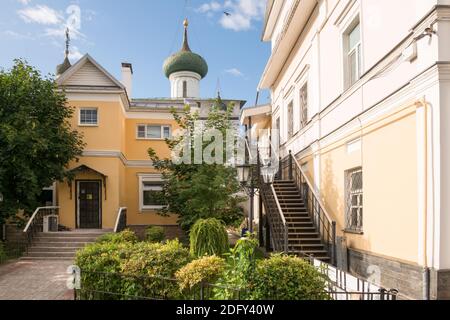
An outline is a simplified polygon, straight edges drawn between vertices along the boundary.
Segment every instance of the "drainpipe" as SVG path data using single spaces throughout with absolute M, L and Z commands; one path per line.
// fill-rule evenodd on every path
M 425 98 L 421 98 L 416 104 L 416 113 L 418 108 L 424 108 L 424 156 L 423 163 L 424 181 L 423 198 L 424 199 L 422 219 L 423 230 L 422 235 L 423 252 L 422 256 L 423 260 L 423 270 L 422 275 L 423 285 L 422 296 L 423 300 L 430 300 L 430 269 L 428 266 L 428 250 L 427 246 L 428 228 L 428 187 L 428 174 L 428 125 L 427 121 L 428 115 L 428 105 L 425 100 Z

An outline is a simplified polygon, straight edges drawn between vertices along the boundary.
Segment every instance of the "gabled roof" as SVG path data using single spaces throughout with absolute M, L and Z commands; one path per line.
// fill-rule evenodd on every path
M 112 87 L 125 90 L 125 86 L 113 76 L 87 53 L 80 60 L 61 75 L 56 81 L 59 86 L 80 86 L 103 87 Z M 85 80 L 89 77 L 89 81 Z

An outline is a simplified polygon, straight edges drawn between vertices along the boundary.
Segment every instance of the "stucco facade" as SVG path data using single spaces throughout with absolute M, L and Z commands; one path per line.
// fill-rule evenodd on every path
M 432 0 L 319 0 L 276 0 L 268 2 L 263 41 L 271 41 L 272 53 L 261 79 L 260 88 L 271 90 L 272 128 L 280 128 L 280 155 L 283 159 L 291 151 L 297 158 L 311 180 L 327 209 L 337 224 L 338 236 L 344 237 L 345 246 L 357 253 L 348 257 L 349 268 L 363 276 L 369 276 L 391 287 L 396 286 L 406 298 L 450 298 L 450 287 L 444 287 L 437 277 L 431 277 L 434 281 L 429 281 L 430 273 L 445 274 L 450 268 L 450 203 L 446 194 L 450 180 L 447 166 L 450 147 L 447 119 L 450 83 L 450 46 L 448 41 L 450 29 L 450 1 Z M 349 174 L 358 169 L 362 177 L 359 204 L 349 203 Z M 399 274 L 397 283 L 389 280 L 395 272 L 385 266 L 399 263 L 417 271 L 418 276 L 413 277 L 407 272 Z M 359 209 L 358 228 L 350 230 L 351 211 L 355 207 Z M 382 271 L 379 278 L 367 271 L 367 267 L 374 267 Z M 363 267 L 363 260 L 371 261 L 375 264 Z M 420 283 L 411 284 L 417 277 L 421 279 Z M 416 284 L 420 286 L 419 290 L 410 289 Z

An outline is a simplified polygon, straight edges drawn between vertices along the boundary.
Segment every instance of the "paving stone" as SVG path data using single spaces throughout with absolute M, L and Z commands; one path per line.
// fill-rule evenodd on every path
M 71 261 L 16 261 L 0 266 L 0 300 L 73 300 L 73 291 L 67 288 L 66 282 L 70 275 L 66 272 L 68 267 L 73 264 Z

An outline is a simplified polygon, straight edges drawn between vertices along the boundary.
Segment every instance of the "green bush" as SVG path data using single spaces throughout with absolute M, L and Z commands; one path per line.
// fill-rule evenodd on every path
M 251 300 L 327 300 L 328 296 L 326 293 L 326 278 L 316 268 L 305 261 L 297 257 L 293 257 L 280 254 L 275 254 L 270 259 L 258 261 L 251 280 Z
M 119 299 L 123 295 L 130 297 L 144 297 L 178 299 L 179 289 L 177 284 L 166 279 L 174 277 L 175 272 L 191 261 L 189 250 L 181 245 L 178 240 L 170 241 L 165 244 L 159 243 L 135 242 L 106 242 L 106 240 L 85 247 L 77 253 L 75 263 L 82 270 L 81 278 L 82 290 L 89 293 L 83 299 L 95 299 L 99 297 L 89 292 L 98 291 L 114 293 L 109 295 L 102 295 L 100 299 Z M 113 241 L 118 239 L 113 237 Z
M 157 226 L 151 226 L 146 229 L 146 240 L 149 242 L 153 242 L 153 243 L 157 242 L 161 242 L 165 240 L 165 231 L 163 227 Z
M 225 268 L 225 259 L 215 256 L 210 256 L 208 257 L 204 257 L 193 261 L 179 270 L 175 274 L 179 286 L 181 291 L 191 290 L 201 284 L 211 284 L 215 282 L 223 272 Z
M 115 243 L 127 243 L 127 242 L 131 243 L 135 243 L 139 240 L 138 239 L 135 233 L 128 229 L 118 233 L 109 233 L 102 236 L 97 239 L 97 243 L 110 243 L 108 244 Z
M 201 257 L 211 255 L 215 255 L 220 256 L 229 251 L 229 241 L 227 232 L 223 223 L 215 218 L 209 219 L 201 219 L 196 222 L 192 228 L 190 234 L 190 248 L 191 254 L 195 257 Z
M 249 286 L 250 278 L 254 270 L 257 257 L 258 241 L 252 234 L 250 237 L 242 238 L 236 243 L 235 247 L 230 250 L 227 261 L 227 266 L 221 278 L 217 282 L 218 286 L 214 290 L 214 298 L 221 300 L 234 300 L 238 295 L 242 299 L 247 299 L 249 296 Z

